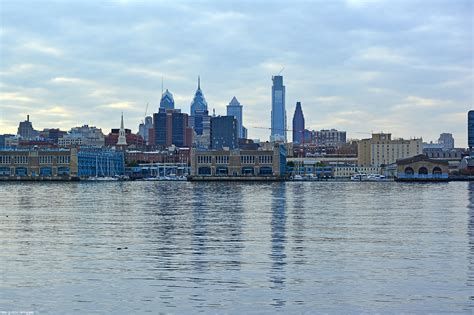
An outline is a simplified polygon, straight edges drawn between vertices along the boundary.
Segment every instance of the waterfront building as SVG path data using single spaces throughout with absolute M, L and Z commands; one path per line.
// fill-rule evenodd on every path
M 468 146 L 471 153 L 472 154 L 474 147 L 474 110 L 470 110 L 468 113 Z
M 166 150 L 156 151 L 127 151 L 125 154 L 125 159 L 127 164 L 152 163 L 159 163 L 190 164 L 190 158 L 191 152 L 190 148 L 180 148 L 172 146 Z
M 271 150 L 242 150 L 238 149 L 232 150 L 214 150 L 200 151 L 193 148 L 191 152 L 191 177 L 231 179 L 238 180 L 242 178 L 248 178 L 252 179 L 259 178 L 276 179 L 283 178 L 286 174 L 286 149 L 283 144 L 275 143 Z
M 234 116 L 218 116 L 216 117 L 212 117 L 211 120 L 210 145 L 211 149 L 216 150 L 226 148 L 233 149 L 237 148 L 238 143 L 237 126 L 237 121 Z
M 142 121 L 141 125 L 140 123 L 139 126 L 139 130 L 138 134 L 142 137 L 147 145 L 155 142 L 150 141 L 150 130 L 153 129 L 153 118 L 150 116 L 146 116 L 144 122 Z
M 441 133 L 439 138 L 438 140 L 438 144 L 442 145 L 443 149 L 446 150 L 450 150 L 454 149 L 454 139 L 451 133 Z
M 29 119 L 29 115 L 27 115 L 27 119 L 24 121 L 19 123 L 19 125 L 17 133 L 21 138 L 26 139 L 32 139 L 36 138 L 39 134 L 39 132 L 33 128 L 32 124 Z
M 11 138 L 15 138 L 16 135 L 10 134 L 3 134 L 1 135 L 0 136 L 0 148 L 7 147 L 7 139 Z
M 163 94 L 160 101 L 160 105 L 159 108 L 162 109 L 173 109 L 175 108 L 175 104 L 173 96 L 171 92 L 167 89 L 166 90 Z
M 301 106 L 301 102 L 297 102 L 293 118 L 292 132 L 293 134 L 293 143 L 295 143 L 299 144 L 304 142 L 305 132 L 305 120 Z
M 101 147 L 105 145 L 105 137 L 101 129 L 94 126 L 84 125 L 80 127 L 75 127 L 70 130 L 69 133 L 58 139 L 58 146 L 70 146 L 77 145 L 94 146 Z
M 426 155 L 421 154 L 415 156 L 403 159 L 399 159 L 396 161 L 397 167 L 397 180 L 448 180 L 449 165 L 447 161 L 442 161 L 428 158 Z
M 381 173 L 383 172 L 381 167 L 369 166 L 365 166 L 363 167 L 351 164 L 346 165 L 342 164 L 343 165 L 337 165 L 333 167 L 333 173 L 335 178 L 346 178 L 346 179 L 350 178 L 353 174 L 357 173 L 372 174 L 378 174 L 385 175 Z
M 91 147 L 81 147 L 77 153 L 78 175 L 80 178 L 97 177 L 111 177 L 125 174 L 124 155 L 124 151 L 105 148 Z
M 234 116 L 237 122 L 237 132 L 238 138 L 245 138 L 244 134 L 243 125 L 243 117 L 242 110 L 243 106 L 239 103 L 235 96 L 234 96 L 230 102 L 227 106 L 227 116 Z
M 339 131 L 335 129 L 324 129 L 317 131 L 313 131 L 312 140 L 315 145 L 319 146 L 332 147 L 337 148 L 343 146 L 346 142 L 346 131 Z
M 8 179 L 13 180 L 29 179 L 34 180 L 53 180 L 57 179 L 68 180 L 77 177 L 78 172 L 77 153 L 77 148 L 72 148 L 68 149 L 0 149 L 0 180 Z
M 399 159 L 407 158 L 422 154 L 422 149 L 423 147 L 421 138 L 417 139 L 404 140 L 404 139 L 392 139 L 390 133 L 381 133 L 377 134 L 372 134 L 372 138 L 360 140 L 358 143 L 358 166 L 380 166 L 390 164 L 395 162 Z
M 285 102 L 285 87 L 283 84 L 283 76 L 277 75 L 272 77 L 273 84 L 272 87 L 272 99 L 271 122 L 271 132 L 270 141 L 275 142 L 273 141 L 287 142 L 287 130 Z
M 177 109 L 170 110 L 160 109 L 159 113 L 155 113 L 153 118 L 155 138 L 155 145 L 164 148 L 174 145 L 178 147 L 189 147 L 192 143 L 193 136 L 192 135 L 192 128 L 188 127 L 188 115 Z
M 40 149 L 36 148 L 30 149 L 0 149 L 0 180 L 69 180 L 94 176 L 111 176 L 124 174 L 124 156 L 123 152 L 97 147 L 87 147 L 73 148 Z

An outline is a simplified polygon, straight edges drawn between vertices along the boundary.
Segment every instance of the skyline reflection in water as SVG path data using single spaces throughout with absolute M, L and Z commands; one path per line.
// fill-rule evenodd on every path
M 457 182 L 437 184 L 363 183 L 251 183 L 112 182 L 108 183 L 1 183 L 0 238 L 0 311 L 36 311 L 40 313 L 134 313 L 162 311 L 176 313 L 187 313 L 199 311 L 218 313 L 326 312 L 330 313 L 353 312 L 451 312 L 469 313 L 473 312 L 474 264 L 474 183 Z

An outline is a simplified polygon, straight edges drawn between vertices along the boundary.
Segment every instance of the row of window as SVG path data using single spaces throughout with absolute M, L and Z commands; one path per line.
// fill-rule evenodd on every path
M 16 164 L 28 164 L 29 158 L 28 156 L 24 155 L 20 156 L 0 155 L 0 164 L 10 164 L 12 161 Z M 52 164 L 53 160 L 53 156 L 39 156 L 39 163 L 42 164 Z M 70 162 L 70 156 L 57 156 L 57 163 L 62 164 L 69 164 Z
M 273 156 L 271 155 L 261 155 L 263 156 L 258 156 L 258 160 L 260 164 L 272 164 L 273 162 Z M 211 164 L 212 162 L 212 156 L 199 155 L 198 154 L 197 159 L 198 164 Z M 244 155 L 240 157 L 240 160 L 242 164 L 254 164 L 255 162 L 255 156 L 251 155 Z M 229 156 L 225 155 L 221 155 L 223 156 L 216 156 L 215 159 L 215 163 L 218 164 L 228 164 L 229 162 Z
M 241 163 L 244 164 L 254 164 L 255 162 L 255 156 L 244 155 L 243 154 L 240 158 Z

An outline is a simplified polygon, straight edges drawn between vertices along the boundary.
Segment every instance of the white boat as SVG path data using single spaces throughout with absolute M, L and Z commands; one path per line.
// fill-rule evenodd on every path
M 90 177 L 86 180 L 93 181 L 118 181 L 119 179 L 120 178 L 107 176 L 101 177 L 95 176 L 97 177 Z
M 293 180 L 296 181 L 301 181 L 305 179 L 300 175 L 296 174 L 298 175 L 294 175 Z
M 387 178 L 383 175 L 377 174 L 370 174 L 367 176 L 367 180 L 370 181 L 385 181 L 386 179 Z
M 363 173 L 354 173 L 351 177 L 351 181 L 367 181 L 368 179 L 367 174 Z

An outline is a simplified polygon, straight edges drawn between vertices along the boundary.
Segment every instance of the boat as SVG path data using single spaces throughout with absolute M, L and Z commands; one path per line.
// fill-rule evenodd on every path
M 386 179 L 387 178 L 383 175 L 377 174 L 370 174 L 367 176 L 367 180 L 370 181 L 385 181 Z
M 305 179 L 300 175 L 296 174 L 298 175 L 294 175 L 293 180 L 296 181 L 301 181 Z
M 351 181 L 367 181 L 368 179 L 367 174 L 363 173 L 353 173 L 351 177 Z

